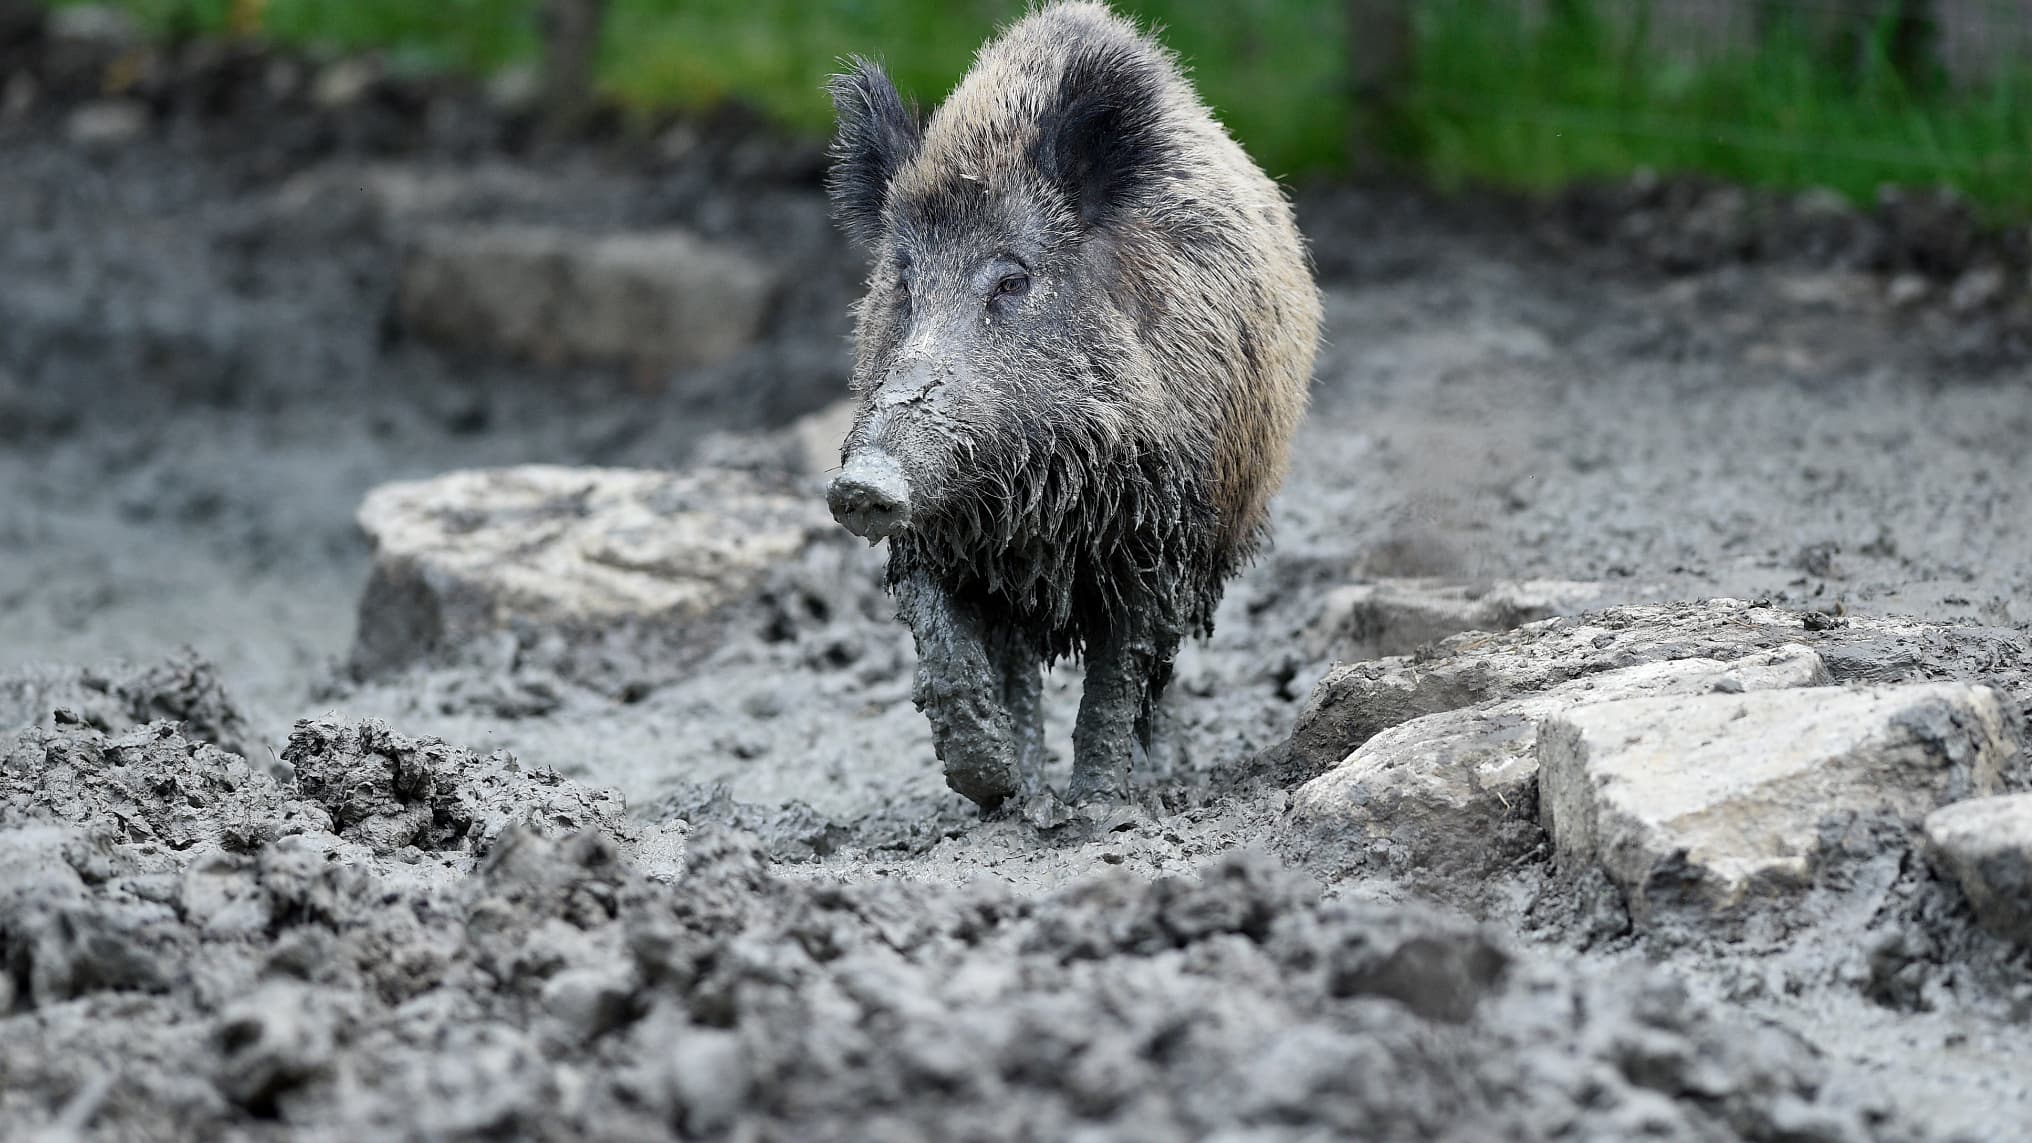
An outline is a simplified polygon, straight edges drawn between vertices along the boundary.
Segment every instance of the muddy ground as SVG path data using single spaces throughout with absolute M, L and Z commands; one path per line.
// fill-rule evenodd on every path
M 1274 751 L 1330 663 L 1376 649 L 1308 636 L 1330 587 L 1391 577 L 1577 580 L 1598 604 L 1729 596 L 1824 614 L 1897 615 L 2032 631 L 2032 398 L 2021 249 L 1919 208 L 1876 219 L 1701 189 L 1634 187 L 1554 206 L 1317 186 L 1298 196 L 1327 290 L 1327 347 L 1269 553 L 1231 589 L 1214 637 L 1180 663 L 1184 758 L 1117 818 L 1042 832 L 1019 820 L 980 822 L 943 784 L 909 692 L 911 646 L 876 585 L 881 556 L 840 535 L 772 573 L 679 678 L 644 661 L 639 686 L 587 688 L 505 648 L 363 679 L 345 665 L 370 556 L 351 514 L 375 484 L 474 465 L 776 463 L 771 431 L 841 395 L 857 258 L 827 227 L 812 148 L 726 124 L 533 152 L 472 94 L 296 111 L 265 132 L 246 111 L 158 99 L 133 138 L 88 137 L 56 94 L 0 122 L 0 664 L 0 714 L 31 728 L 2 748 L 0 1136 L 57 1138 L 1442 1139 L 2032 1139 L 2032 977 L 2023 951 L 1984 933 L 1896 830 L 1802 900 L 1746 926 L 1634 931 L 1601 881 L 1536 855 L 1487 876 L 1420 868 L 1363 841 L 1299 830 L 1285 810 L 1297 780 Z M 725 365 L 656 377 L 514 365 L 420 345 L 390 321 L 402 251 L 432 222 L 479 217 L 611 229 L 682 223 L 792 270 L 764 339 Z M 1078 672 L 1053 676 L 1049 725 L 1062 781 Z M 1939 673 L 2004 678 L 2022 713 L 2025 665 L 1942 661 Z

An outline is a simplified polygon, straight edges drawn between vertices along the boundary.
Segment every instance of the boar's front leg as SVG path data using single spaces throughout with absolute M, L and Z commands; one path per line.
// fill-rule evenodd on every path
M 1153 775 L 1167 778 L 1176 777 L 1181 765 L 1181 743 L 1175 715 L 1164 694 L 1171 678 L 1178 640 L 1166 644 L 1146 691 L 1136 728 L 1136 738 L 1143 754 L 1136 760 L 1138 768 L 1147 766 Z
M 1159 699 L 1177 641 L 1130 633 L 1113 634 L 1088 649 L 1085 685 L 1074 735 L 1074 766 L 1067 799 L 1075 804 L 1128 798 L 1131 767 L 1151 746 L 1154 706 Z
M 1024 642 L 1004 632 L 990 634 L 992 652 L 1000 671 L 1003 703 L 1009 713 L 1016 746 L 1016 763 L 1022 795 L 1027 798 L 1043 792 L 1045 759 L 1043 705 L 1043 672 L 1040 657 Z
M 930 579 L 918 573 L 898 585 L 899 612 L 913 632 L 918 658 L 913 700 L 931 723 L 935 748 L 951 788 L 979 805 L 984 815 L 992 812 L 1020 789 L 1018 732 L 1006 702 L 1004 667 L 990 651 L 988 633 L 978 614 L 958 605 Z

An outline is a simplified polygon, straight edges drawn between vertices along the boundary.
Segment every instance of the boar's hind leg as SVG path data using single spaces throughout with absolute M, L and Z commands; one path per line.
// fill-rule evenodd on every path
M 1074 803 L 1127 798 L 1131 766 L 1151 748 L 1157 704 L 1177 641 L 1135 636 L 1113 636 L 1088 649 L 1086 682 L 1074 734 L 1074 769 L 1067 798 Z
M 943 763 L 949 787 L 991 813 L 1019 789 L 1018 738 L 1004 696 L 1004 673 L 992 655 L 980 617 L 956 605 L 939 587 L 920 577 L 899 585 L 899 609 L 913 631 L 919 657 L 912 699 L 931 724 L 936 752 Z

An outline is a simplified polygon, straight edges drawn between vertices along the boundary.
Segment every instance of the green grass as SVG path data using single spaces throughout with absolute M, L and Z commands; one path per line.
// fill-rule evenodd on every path
M 1757 185 L 1828 187 L 1865 200 L 1883 183 L 1952 185 L 1977 202 L 2016 217 L 2032 212 L 2032 65 L 1976 86 L 1958 87 L 1891 66 L 1891 23 L 1878 20 L 1842 53 L 1798 19 L 1779 19 L 1752 43 L 1682 55 L 1666 51 L 1646 23 L 1709 0 L 1544 0 L 1545 18 L 1526 20 L 1521 0 L 1412 0 L 1416 14 L 1416 79 L 1392 136 L 1408 165 L 1441 185 L 1485 184 L 1538 190 L 1641 170 L 1705 173 Z M 930 106 L 953 85 L 983 37 L 1022 11 L 1022 0 L 612 0 L 600 76 L 607 93 L 638 109 L 697 108 L 738 99 L 795 128 L 822 133 L 831 121 L 822 79 L 846 53 L 884 58 L 904 91 Z M 1165 27 L 1165 38 L 1192 66 L 1204 96 L 1265 167 L 1284 177 L 1344 167 L 1350 127 L 1343 60 L 1345 0 L 1116 0 L 1118 8 Z M 532 55 L 535 0 L 267 0 L 263 33 L 289 43 L 384 49 L 407 66 L 489 72 Z M 225 27 L 232 0 L 124 0 L 152 29 L 168 34 Z M 1800 4 L 1770 9 L 1809 13 L 1824 6 Z
M 268 0 L 262 11 L 261 33 L 279 42 L 344 50 L 384 49 L 399 65 L 428 70 L 450 68 L 483 74 L 533 54 L 537 45 L 534 26 L 535 0 Z M 218 32 L 230 27 L 233 0 L 116 0 L 117 4 L 135 14 L 144 29 L 161 38 Z M 57 6 L 97 0 L 56 0 Z
M 848 53 L 871 54 L 885 61 L 901 89 L 927 106 L 937 103 L 962 75 L 975 49 L 995 28 L 1023 12 L 1020 0 L 873 0 L 827 3 L 810 0 L 613 0 L 606 79 L 614 94 L 641 105 L 696 105 L 727 97 L 744 97 L 785 122 L 814 131 L 826 130 L 832 114 L 821 90 L 822 78 Z M 1196 71 L 1203 95 L 1261 161 L 1284 173 L 1331 167 L 1343 153 L 1347 120 L 1341 89 L 1338 4 L 1279 0 L 1121 0 L 1119 9 L 1164 26 L 1166 40 Z
M 1824 186 L 1865 201 L 1884 183 L 1952 185 L 1972 200 L 2018 216 L 2032 209 L 2032 70 L 2021 68 L 1986 83 L 1958 87 L 1933 74 L 1904 75 L 1892 63 L 1893 24 L 1877 19 L 1839 50 L 1798 15 L 1779 19 L 1753 43 L 1679 60 L 1658 48 L 1645 23 L 1670 7 L 1669 3 L 1554 3 L 1554 18 L 1527 25 L 1514 4 L 1474 0 L 1428 0 L 1419 11 L 1420 83 L 1409 108 L 1417 162 L 1442 185 L 1476 181 L 1543 189 L 1644 168 L 1665 172 L 1698 172 L 1749 183 L 1790 187 Z
M 823 81 L 849 53 L 871 55 L 887 63 L 900 87 L 927 107 L 938 102 L 962 75 L 976 47 L 999 26 L 1023 13 L 1023 0 L 611 0 L 600 72 L 605 90 L 628 106 L 646 109 L 697 108 L 738 99 L 795 128 L 822 133 L 832 120 Z M 1202 93 L 1266 166 L 1284 175 L 1331 167 L 1344 152 L 1347 116 L 1341 93 L 1339 4 L 1275 0 L 1118 0 L 1117 9 L 1165 26 L 1167 42 L 1197 69 Z M 533 55 L 535 0 L 267 0 L 262 32 L 280 42 L 351 49 L 379 47 L 409 66 L 489 72 Z M 158 35 L 216 31 L 227 26 L 231 0 L 119 0 Z

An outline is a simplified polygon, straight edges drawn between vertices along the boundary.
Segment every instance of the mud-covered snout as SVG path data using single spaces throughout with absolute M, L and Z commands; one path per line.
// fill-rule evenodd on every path
M 891 535 L 907 526 L 911 513 L 911 492 L 908 478 L 902 466 L 894 457 L 879 449 L 870 448 L 853 453 L 828 488 L 829 507 L 836 520 L 854 534 L 875 541 Z

